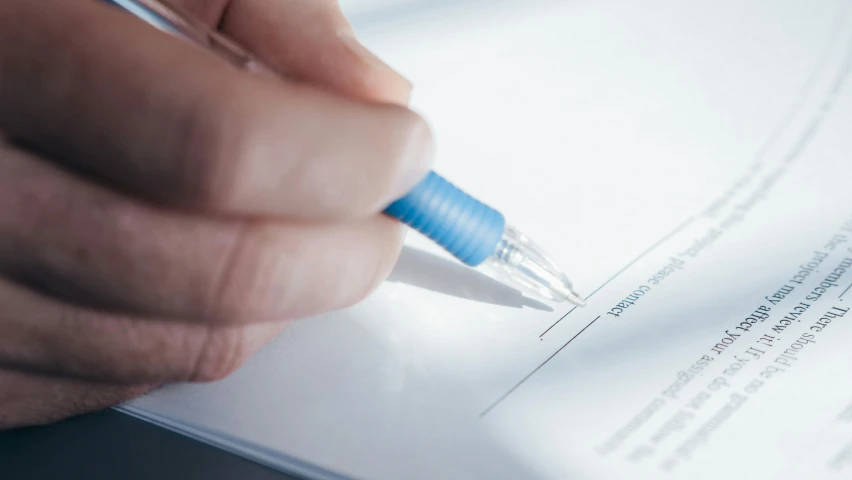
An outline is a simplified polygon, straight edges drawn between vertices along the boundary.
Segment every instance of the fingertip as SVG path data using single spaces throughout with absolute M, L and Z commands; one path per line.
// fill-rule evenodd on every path
M 389 194 L 382 202 L 381 209 L 404 196 L 414 188 L 427 174 L 431 169 L 434 157 L 434 142 L 431 128 L 423 118 L 410 110 L 406 115 L 403 139 L 398 157 L 400 166 Z
M 361 302 L 370 296 L 388 277 L 398 261 L 408 229 L 404 224 L 385 216 L 381 215 L 367 223 L 374 232 L 373 246 L 377 252 L 373 258 L 372 275 L 364 275 L 362 280 L 352 279 L 353 283 L 360 283 L 361 288 L 349 293 L 343 297 L 334 305 L 334 309 L 350 307 Z
M 413 85 L 409 80 L 386 63 L 359 41 L 351 28 L 347 27 L 338 31 L 337 38 L 344 49 L 344 54 L 351 57 L 355 66 L 349 72 L 349 83 L 352 94 L 368 100 L 385 102 L 405 106 L 409 105 Z
M 393 232 L 393 236 L 389 236 L 389 246 L 383 259 L 377 270 L 377 274 L 374 280 L 374 288 L 384 281 L 388 277 L 395 266 L 398 260 L 408 233 L 409 229 L 406 225 L 391 218 L 382 216 L 380 221 L 390 223 L 389 229 Z

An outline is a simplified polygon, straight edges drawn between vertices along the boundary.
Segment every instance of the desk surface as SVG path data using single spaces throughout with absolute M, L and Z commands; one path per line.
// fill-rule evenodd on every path
M 106 411 L 72 419 L 49 426 L 0 433 L 0 477 L 21 480 L 59 478 L 112 479 L 136 480 L 149 479 L 167 480 L 172 479 L 188 480 L 192 479 L 298 480 L 226 452 L 115 411 Z

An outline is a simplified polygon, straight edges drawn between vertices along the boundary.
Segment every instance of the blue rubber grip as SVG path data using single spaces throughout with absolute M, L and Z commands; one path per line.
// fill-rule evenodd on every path
M 437 243 L 465 264 L 472 266 L 477 266 L 493 254 L 505 228 L 505 220 L 502 214 L 473 198 L 434 172 L 430 172 L 412 191 L 386 208 L 384 213 L 403 222 Z

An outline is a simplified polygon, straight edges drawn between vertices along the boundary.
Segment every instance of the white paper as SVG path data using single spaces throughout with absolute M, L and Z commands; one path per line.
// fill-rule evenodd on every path
M 357 26 L 364 41 L 416 84 L 414 104 L 433 124 L 439 148 L 436 170 L 501 210 L 567 268 L 578 288 L 592 295 L 586 308 L 541 305 L 463 270 L 414 234 L 396 272 L 371 298 L 352 309 L 299 321 L 233 376 L 216 384 L 170 386 L 127 405 L 129 411 L 271 465 L 321 478 L 412 479 L 456 478 L 639 479 L 666 477 L 680 479 L 754 478 L 848 478 L 852 473 L 852 316 L 852 262 L 852 126 L 852 1 L 642 1 L 565 1 L 461 2 L 373 23 L 365 12 Z

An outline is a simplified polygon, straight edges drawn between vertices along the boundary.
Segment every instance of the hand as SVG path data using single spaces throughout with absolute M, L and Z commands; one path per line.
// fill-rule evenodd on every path
M 387 275 L 400 248 L 403 227 L 379 214 L 386 205 L 409 190 L 429 170 L 431 137 L 423 121 L 406 108 L 410 85 L 358 44 L 333 0 L 183 0 L 173 2 L 237 41 L 287 78 L 279 79 L 242 72 L 194 46 L 160 32 L 121 11 L 93 0 L 6 0 L 0 3 L 0 428 L 42 423 L 119 403 L 167 382 L 216 380 L 229 374 L 284 327 L 287 320 L 347 306 L 361 299 Z

